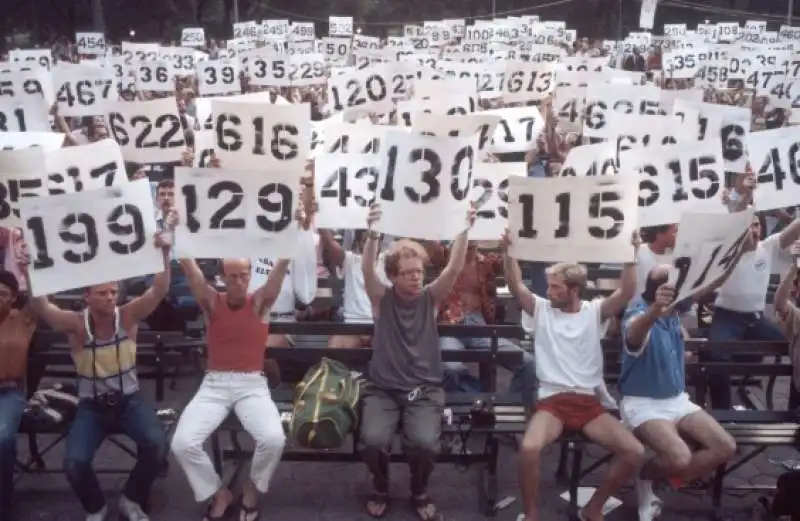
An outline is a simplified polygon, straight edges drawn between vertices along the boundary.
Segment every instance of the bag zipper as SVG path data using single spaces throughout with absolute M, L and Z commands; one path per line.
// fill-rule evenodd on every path
M 316 434 L 316 426 L 319 421 L 319 412 L 321 399 L 320 401 L 319 396 L 316 401 L 314 411 L 312 415 L 312 428 L 309 433 L 308 442 L 310 444 Z M 322 373 L 320 387 L 320 392 L 325 392 L 325 388 L 329 372 L 329 368 L 327 364 L 323 361 Z

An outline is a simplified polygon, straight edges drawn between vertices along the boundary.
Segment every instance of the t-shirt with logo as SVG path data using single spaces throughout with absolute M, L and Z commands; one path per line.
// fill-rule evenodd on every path
M 775 234 L 759 242 L 754 251 L 744 253 L 728 279 L 720 288 L 715 302 L 715 306 L 729 310 L 744 313 L 763 312 L 766 305 L 766 297 L 771 271 L 772 263 L 780 244 L 780 234 Z

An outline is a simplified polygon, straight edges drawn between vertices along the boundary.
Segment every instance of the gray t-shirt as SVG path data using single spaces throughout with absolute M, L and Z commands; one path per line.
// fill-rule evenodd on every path
M 380 387 L 387 390 L 410 391 L 423 384 L 440 386 L 442 382 L 442 365 L 438 331 L 436 321 L 436 309 L 434 300 L 427 287 L 413 300 L 403 300 L 398 297 L 393 288 L 387 288 L 379 304 L 379 315 L 375 321 L 373 340 L 373 355 L 370 363 L 369 372 L 371 381 Z

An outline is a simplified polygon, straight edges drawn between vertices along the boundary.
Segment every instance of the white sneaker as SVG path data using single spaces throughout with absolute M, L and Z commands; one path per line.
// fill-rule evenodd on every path
M 636 488 L 638 504 L 638 509 L 639 521 L 652 521 L 661 514 L 662 502 L 656 495 L 653 490 L 653 482 L 648 480 L 636 479 Z
M 108 509 L 105 505 L 99 512 L 92 514 L 87 514 L 86 521 L 105 521 L 108 513 Z
M 149 521 L 149 517 L 143 510 L 140 505 L 130 500 L 124 496 L 122 496 L 119 503 L 119 510 L 123 517 L 130 521 Z

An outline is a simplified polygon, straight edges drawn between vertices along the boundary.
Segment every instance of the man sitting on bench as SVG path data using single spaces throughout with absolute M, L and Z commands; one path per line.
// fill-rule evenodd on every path
M 468 227 L 457 236 L 448 264 L 437 279 L 423 287 L 426 255 L 421 245 L 408 239 L 394 242 L 386 256 L 386 272 L 394 287 L 386 287 L 377 274 L 374 260 L 378 254 L 379 235 L 373 231 L 369 232 L 362 259 L 366 290 L 372 304 L 374 316 L 373 355 L 368 369 L 369 383 L 364 392 L 360 434 L 361 452 L 373 478 L 374 491 L 367 504 L 368 514 L 377 518 L 386 515 L 389 485 L 388 477 L 390 449 L 398 424 L 402 424 L 404 450 L 410 467 L 412 502 L 419 518 L 428 521 L 441 518 L 427 493 L 427 485 L 440 449 L 439 442 L 444 404 L 444 392 L 442 388 L 442 365 L 435 308 L 447 297 L 464 265 L 467 246 L 467 233 L 475 218 L 475 211 L 471 207 L 467 216 Z M 380 218 L 380 209 L 373 205 L 368 220 L 368 229 Z
M 154 408 L 143 400 L 140 394 L 136 368 L 136 341 L 139 323 L 148 317 L 167 294 L 170 286 L 170 246 L 162 231 L 156 235 L 156 246 L 163 248 L 164 270 L 156 275 L 152 286 L 141 296 L 117 308 L 119 282 L 110 282 L 87 288 L 85 295 L 87 307 L 83 312 L 62 310 L 44 296 L 30 299 L 30 306 L 52 329 L 67 334 L 78 376 L 78 393 L 80 401 L 66 440 L 64 468 L 69 482 L 87 514 L 87 521 L 103 521 L 107 514 L 106 500 L 91 466 L 95 453 L 108 434 L 119 430 L 133 440 L 137 447 L 137 462 L 131 472 L 119 504 L 122 515 L 132 521 L 147 521 L 146 506 L 152 485 L 166 461 L 167 447 L 166 434 Z
M 623 340 L 622 367 L 619 384 L 623 397 L 620 406 L 622 420 L 657 456 L 642 468 L 636 487 L 639 505 L 639 521 L 651 521 L 661 513 L 661 503 L 653 490 L 653 481 L 669 479 L 687 482 L 706 476 L 732 456 L 736 449 L 735 441 L 710 415 L 692 402 L 685 390 L 685 375 L 684 342 L 678 310 L 665 312 L 676 296 L 674 288 L 667 284 L 670 266 L 664 265 L 655 268 L 649 273 L 643 293 L 630 304 L 623 320 Z M 693 453 L 679 433 L 683 433 L 703 447 Z
M 209 501 L 204 520 L 212 521 L 223 518 L 233 503 L 233 493 L 223 485 L 202 445 L 233 410 L 244 428 L 254 439 L 255 447 L 249 480 L 245 481 L 239 521 L 255 521 L 258 517 L 259 492 L 266 493 L 271 478 L 280 460 L 285 442 L 285 437 L 279 412 L 271 398 L 267 380 L 262 374 L 268 334 L 267 314 L 279 295 L 290 262 L 284 258 L 276 262 L 264 284 L 252 293 L 248 293 L 252 269 L 249 259 L 230 259 L 222 261 L 221 272 L 226 292 L 219 292 L 207 284 L 204 276 L 194 260 L 182 259 L 181 264 L 188 278 L 191 290 L 206 317 L 207 355 L 207 372 L 198 391 L 182 413 L 170 447 L 186 476 L 198 502 Z
M 521 445 L 519 467 L 521 492 L 525 511 L 517 521 L 539 521 L 537 505 L 542 450 L 559 438 L 565 429 L 581 431 L 591 440 L 614 454 L 605 479 L 579 514 L 584 521 L 598 521 L 603 519 L 602 511 L 606 502 L 636 471 L 644 459 L 644 447 L 617 419 L 605 411 L 603 401 L 607 394 L 603 377 L 603 355 L 601 342 L 607 321 L 621 312 L 633 296 L 636 288 L 636 263 L 626 263 L 622 271 L 620 287 L 608 297 L 596 299 L 590 302 L 581 300 L 580 295 L 586 284 L 587 274 L 584 266 L 568 263 L 559 263 L 546 270 L 548 286 L 546 299 L 533 294 L 523 283 L 518 262 L 505 254 L 505 274 L 509 288 L 523 311 L 521 326 L 529 333 L 535 333 L 534 348 L 539 386 L 536 411 L 529 423 Z M 634 236 L 634 249 L 639 247 L 638 236 Z M 510 245 L 507 234 L 503 239 L 506 246 Z

